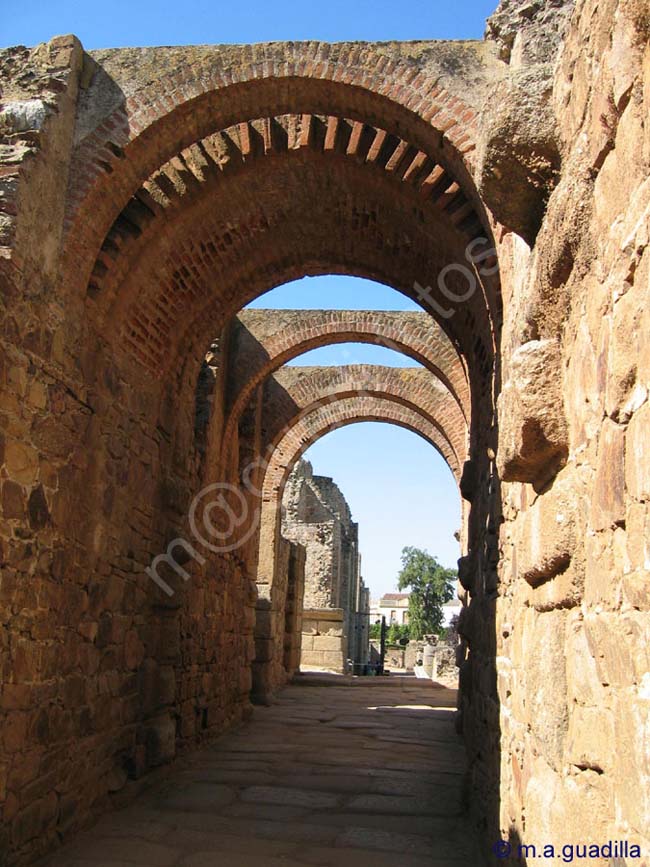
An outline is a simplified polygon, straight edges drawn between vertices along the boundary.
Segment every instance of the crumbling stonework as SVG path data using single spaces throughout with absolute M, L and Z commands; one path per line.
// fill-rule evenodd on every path
M 251 692 L 264 699 L 295 670 L 297 608 L 304 562 L 280 532 L 283 485 L 307 445 L 339 425 L 370 418 L 402 424 L 440 447 L 450 407 L 469 426 L 463 454 L 456 444 L 446 455 L 463 495 L 460 576 L 463 587 L 460 723 L 467 745 L 469 802 L 487 851 L 498 836 L 557 845 L 622 838 L 650 846 L 648 715 L 649 370 L 648 235 L 650 188 L 648 9 L 644 0 L 503 3 L 483 42 L 299 43 L 85 51 L 72 36 L 0 53 L 0 563 L 0 727 L 0 848 L 9 864 L 28 863 L 120 798 L 129 798 L 146 772 L 247 716 Z M 271 407 L 292 399 L 279 368 L 292 354 L 291 319 L 276 315 L 283 338 L 262 359 L 273 328 L 261 327 L 261 359 L 244 378 L 235 361 L 245 320 L 233 321 L 249 300 L 288 279 L 332 272 L 375 278 L 415 298 L 446 335 L 446 343 L 422 329 L 398 336 L 396 322 L 337 316 L 332 339 L 388 335 L 422 362 L 449 393 L 432 414 L 421 393 L 338 391 L 336 401 L 305 404 L 278 431 Z M 296 323 L 296 346 L 328 342 L 322 322 Z M 215 486 L 230 499 L 222 517 L 194 495 Z M 156 585 L 145 570 L 172 544 Z M 199 376 L 214 338 L 210 377 Z M 265 401 L 269 375 L 280 402 Z M 430 349 L 455 351 L 436 364 Z
M 361 576 L 357 523 L 353 522 L 349 506 L 339 488 L 330 478 L 314 475 L 310 462 L 299 460 L 288 480 L 283 501 L 282 536 L 305 548 L 304 611 L 303 615 L 301 664 L 343 672 L 347 672 L 350 664 L 362 667 L 368 660 L 368 591 Z

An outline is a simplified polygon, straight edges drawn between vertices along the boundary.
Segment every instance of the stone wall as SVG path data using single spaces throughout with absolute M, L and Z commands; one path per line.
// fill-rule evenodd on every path
M 283 502 L 282 535 L 305 549 L 304 605 L 301 665 L 316 666 L 342 672 L 348 671 L 348 660 L 360 666 L 366 663 L 368 655 L 367 594 L 360 571 L 360 557 L 358 541 L 358 525 L 353 521 L 349 506 L 340 490 L 331 478 L 315 475 L 309 461 L 299 460 L 286 484 Z
M 513 234 L 502 236 L 499 253 L 506 315 L 502 340 L 504 383 L 499 400 L 499 449 L 497 464 L 502 481 L 504 520 L 500 530 L 500 562 L 496 626 L 496 661 L 501 742 L 500 832 L 526 841 L 558 844 L 626 839 L 649 851 L 650 805 L 650 746 L 647 735 L 650 716 L 650 595 L 648 591 L 650 389 L 650 309 L 648 236 L 650 217 L 650 141 L 647 122 L 650 87 L 650 18 L 647 3 L 578 1 L 573 12 L 571 4 L 553 4 L 570 23 L 549 78 L 548 103 L 562 165 L 532 249 Z M 537 59 L 532 50 L 511 56 L 512 79 L 528 76 Z M 481 628 L 476 621 L 469 630 L 476 638 Z
M 61 277 L 65 205 L 79 91 L 87 84 L 89 59 L 76 39 L 65 37 L 32 50 L 12 49 L 1 52 L 2 92 L 0 170 L 2 249 L 0 253 L 0 505 L 0 665 L 2 686 L 0 700 L 0 862 L 27 863 L 88 823 L 92 816 L 137 791 L 141 778 L 188 747 L 241 721 L 250 711 L 255 585 L 240 559 L 208 551 L 201 561 L 187 557 L 184 566 L 188 580 L 162 563 L 159 571 L 175 592 L 170 598 L 151 581 L 144 570 L 176 538 L 190 539 L 186 517 L 193 494 L 201 487 L 201 452 L 195 438 L 195 375 L 187 388 L 181 372 L 176 383 L 180 397 L 175 401 L 171 384 L 131 379 L 100 335 L 92 333 L 82 297 Z
M 319 609 L 305 609 L 303 613 L 302 630 L 302 651 L 300 663 L 304 670 L 316 669 L 341 673 L 348 673 L 348 637 L 346 633 L 346 613 L 343 609 L 331 608 Z

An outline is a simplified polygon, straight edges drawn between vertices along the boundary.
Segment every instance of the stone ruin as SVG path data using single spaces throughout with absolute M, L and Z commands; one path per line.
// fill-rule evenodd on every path
M 360 673 L 369 660 L 369 592 L 362 580 L 358 536 L 358 525 L 352 521 L 350 509 L 341 491 L 331 478 L 315 475 L 309 461 L 299 460 L 289 477 L 283 498 L 282 536 L 305 549 L 305 567 L 302 623 L 301 666 L 346 673 Z
M 482 41 L 330 44 L 311 42 L 86 51 L 73 35 L 0 51 L 0 568 L 0 805 L 0 849 L 7 864 L 27 864 L 115 803 L 128 801 L 148 772 L 247 717 L 252 700 L 267 700 L 295 670 L 303 558 L 281 534 L 281 502 L 291 468 L 309 445 L 330 430 L 360 420 L 387 420 L 422 435 L 446 460 L 462 495 L 459 722 L 467 748 L 468 820 L 488 847 L 501 836 L 560 845 L 623 838 L 649 851 L 650 573 L 650 324 L 648 243 L 650 204 L 650 23 L 645 0 L 503 0 Z M 360 311 L 238 311 L 267 289 L 294 278 L 333 272 L 379 279 L 422 303 L 414 316 Z M 363 368 L 292 373 L 282 365 L 310 347 L 352 340 L 389 344 L 423 364 L 413 375 Z M 227 504 L 221 524 L 208 521 L 213 503 Z

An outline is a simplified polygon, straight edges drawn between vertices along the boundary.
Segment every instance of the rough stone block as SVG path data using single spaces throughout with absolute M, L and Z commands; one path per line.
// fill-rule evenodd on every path
M 477 564 L 475 555 L 472 552 L 458 559 L 458 578 L 460 583 L 464 590 L 471 592 L 475 591 L 475 585 L 477 577 Z
M 526 511 L 522 517 L 521 534 L 516 546 L 517 558 L 517 571 L 531 586 L 536 587 L 567 569 L 572 558 L 576 542 L 576 531 L 575 488 L 570 478 L 556 481 L 552 488 L 538 497 L 530 509 Z
M 640 685 L 644 683 L 650 668 L 650 612 L 629 611 L 624 613 L 608 612 L 588 613 L 584 619 L 585 634 L 602 684 L 622 689 L 628 688 L 635 684 Z
M 603 424 L 600 435 L 598 449 L 596 478 L 594 484 L 590 521 L 592 528 L 598 531 L 613 526 L 625 520 L 625 430 L 607 418 Z
M 31 485 L 36 481 L 39 469 L 39 454 L 31 445 L 14 440 L 7 440 L 5 444 L 5 452 L 4 461 L 7 472 L 10 478 L 21 485 Z
M 569 763 L 583 769 L 588 768 L 598 772 L 612 772 L 616 758 L 614 749 L 615 739 L 613 711 L 605 707 L 584 707 L 576 704 L 571 710 L 567 737 L 566 756 Z
M 650 402 L 646 402 L 642 407 L 635 412 L 627 428 L 625 463 L 625 480 L 628 492 L 638 501 L 650 501 Z
M 530 726 L 537 748 L 551 766 L 558 770 L 562 767 L 568 720 L 566 662 L 564 650 L 567 631 L 567 611 L 556 610 L 536 615 L 532 623 L 531 634 L 523 638 L 526 663 L 527 722 Z
M 463 464 L 463 467 L 460 482 L 460 491 L 463 498 L 469 502 L 473 501 L 478 485 L 478 469 L 475 461 L 469 460 Z
M 314 650 L 325 651 L 337 651 L 342 652 L 344 645 L 344 640 L 342 637 L 338 637 L 326 635 L 319 635 L 314 637 L 313 643 Z
M 542 484 L 550 480 L 565 462 L 568 452 L 568 437 L 563 405 L 562 382 L 562 352 L 558 341 L 548 339 L 529 341 L 514 352 L 510 364 L 509 378 L 503 388 L 498 400 L 499 430 L 499 444 L 497 456 L 497 466 L 502 480 Z

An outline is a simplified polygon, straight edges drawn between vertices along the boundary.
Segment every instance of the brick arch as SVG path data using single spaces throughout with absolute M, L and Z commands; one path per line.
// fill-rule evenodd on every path
M 229 137 L 248 169 L 262 155 L 274 163 L 278 142 L 290 142 L 293 129 L 303 144 L 361 164 L 369 172 L 378 152 L 383 172 L 409 189 L 414 210 L 428 209 L 423 190 L 430 192 L 449 223 L 468 224 L 469 237 L 480 230 L 490 239 L 489 219 L 473 183 L 466 158 L 473 150 L 474 111 L 464 100 L 463 84 L 446 75 L 447 90 L 439 85 L 440 74 L 424 72 L 445 58 L 421 66 L 405 58 L 388 59 L 380 49 L 321 46 L 327 56 L 309 61 L 310 45 L 255 48 L 255 61 L 237 52 L 154 50 L 143 61 L 142 85 L 118 50 L 96 55 L 105 76 L 128 92 L 101 121 L 83 109 L 92 104 L 102 83 L 93 83 L 85 96 L 78 121 L 81 136 L 70 173 L 63 279 L 72 287 L 89 290 L 88 319 L 104 338 L 121 321 L 110 314 L 98 318 L 113 290 L 123 297 L 135 292 L 130 275 L 134 263 L 158 257 L 154 240 L 175 221 L 175 205 L 184 216 L 197 189 L 206 197 L 199 164 L 208 150 L 206 141 L 231 129 Z M 476 310 L 466 332 L 480 333 L 487 367 L 494 350 L 490 336 L 495 328 Z M 207 175 L 218 176 L 219 209 L 228 193 L 220 169 L 207 158 Z M 146 187 L 164 178 L 163 185 L 171 195 L 166 208 Z M 498 289 L 486 283 L 491 316 L 499 317 Z M 131 319 L 141 325 L 151 320 L 151 312 L 136 306 Z M 329 271 L 337 257 L 327 256 L 316 267 Z M 145 276 L 144 283 L 165 282 L 158 272 Z M 247 226 L 248 220 L 240 215 L 231 226 Z M 461 242 L 452 257 L 462 261 Z M 154 298 L 150 300 L 154 311 L 164 307 Z M 452 250 L 446 240 L 439 238 L 439 246 Z M 219 281 L 219 275 L 211 275 L 212 290 Z M 258 168 L 250 173 L 259 181 Z M 471 348 L 474 336 L 465 341 Z
M 322 112 L 337 110 L 341 116 L 370 123 L 384 118 L 411 131 L 411 136 L 435 144 L 447 161 L 469 178 L 466 165 L 475 147 L 476 108 L 469 105 L 461 95 L 462 81 L 454 94 L 441 84 L 435 71 L 427 72 L 405 58 L 390 58 L 376 49 L 352 44 L 335 46 L 324 43 L 294 43 L 283 46 L 265 45 L 212 49 L 159 49 L 148 52 L 152 61 L 145 70 L 145 57 L 140 57 L 142 85 L 128 63 L 121 64 L 120 52 L 100 52 L 95 55 L 104 73 L 91 83 L 84 102 L 89 110 L 80 112 L 79 125 L 83 135 L 76 150 L 67 204 L 67 227 L 78 256 L 98 248 L 109 229 L 140 184 L 174 155 L 218 129 L 259 116 L 260 106 L 276 114 L 289 111 Z M 103 117 L 96 117 L 90 109 L 102 98 L 111 106 Z M 110 79 L 114 94 L 107 100 L 105 77 Z
M 433 318 L 423 313 L 367 310 L 272 310 L 251 309 L 242 311 L 233 323 L 231 331 L 231 406 L 224 439 L 229 440 L 232 431 L 254 391 L 263 380 L 285 364 L 310 350 L 338 343 L 370 343 L 390 348 L 414 359 L 434 374 L 448 390 L 460 409 L 466 422 L 470 418 L 469 386 L 462 361 L 451 343 Z
M 262 159 L 275 159 L 284 153 L 307 149 L 331 156 L 365 163 L 371 170 L 383 172 L 397 185 L 407 184 L 416 190 L 423 208 L 434 206 L 470 240 L 485 233 L 475 204 L 461 187 L 452 171 L 441 164 L 440 157 L 431 150 L 422 150 L 396 132 L 359 121 L 333 115 L 318 115 L 302 113 L 252 119 L 215 132 L 180 152 L 150 176 L 130 200 L 107 234 L 96 260 L 88 287 L 88 293 L 94 298 L 105 297 L 128 271 L 129 265 L 149 239 L 156 237 L 163 221 L 168 222 L 174 214 L 201 196 L 218 194 L 224 178 Z
M 284 367 L 266 380 L 263 407 L 263 440 L 261 445 L 263 453 L 272 454 L 287 433 L 317 410 L 345 400 L 371 398 L 392 402 L 405 409 L 407 413 L 416 412 L 436 433 L 431 434 L 432 441 L 454 472 L 461 466 L 466 456 L 467 440 L 467 428 L 461 413 L 449 392 L 429 370 L 387 367 L 376 365 L 349 365 L 337 367 Z
M 313 408 L 310 412 L 295 419 L 278 438 L 274 444 L 264 477 L 262 496 L 264 504 L 281 498 L 284 483 L 297 459 L 312 445 L 324 435 L 343 426 L 359 421 L 378 421 L 395 424 L 418 434 L 433 446 L 447 464 L 455 478 L 459 480 L 461 467 L 454 457 L 452 449 L 439 430 L 426 415 L 413 405 L 407 406 L 384 394 L 348 395 Z
M 200 355 L 222 323 L 253 298 L 276 285 L 305 274 L 350 273 L 378 280 L 415 297 L 415 283 L 432 285 L 439 304 L 449 306 L 436 287 L 437 274 L 458 257 L 462 262 L 464 245 L 457 231 L 435 208 L 423 213 L 418 192 L 411 187 L 396 198 L 392 180 L 353 161 L 337 162 L 335 170 L 324 174 L 324 154 L 309 152 L 288 154 L 222 180 L 218 202 L 204 196 L 165 225 L 130 271 L 115 303 L 107 306 L 102 335 L 118 344 L 121 356 L 126 351 L 139 366 L 146 366 L 146 376 L 163 377 L 177 362 L 177 356 Z M 494 352 L 492 329 L 481 282 L 477 278 L 477 291 L 443 323 L 459 352 L 465 353 L 468 365 L 488 376 Z M 465 283 L 453 273 L 449 281 L 459 295 L 465 291 Z
M 308 448 L 328 433 L 354 423 L 370 421 L 388 423 L 401 427 L 419 435 L 439 452 L 458 481 L 461 468 L 445 455 L 445 449 L 439 430 L 417 409 L 397 402 L 385 396 L 366 395 L 362 396 L 348 396 L 318 407 L 295 421 L 278 440 L 264 468 L 258 517 L 260 530 L 256 575 L 259 598 L 263 601 L 264 617 L 256 624 L 256 637 L 266 646 L 263 658 L 255 660 L 253 672 L 254 691 L 264 696 L 287 680 L 282 661 L 283 621 L 282 615 L 284 604 L 282 580 L 276 581 L 277 557 L 281 524 L 281 508 L 284 486 L 295 463 Z

